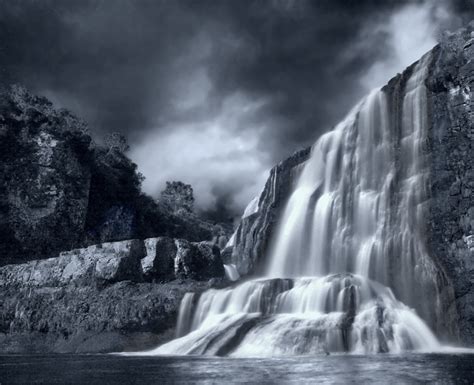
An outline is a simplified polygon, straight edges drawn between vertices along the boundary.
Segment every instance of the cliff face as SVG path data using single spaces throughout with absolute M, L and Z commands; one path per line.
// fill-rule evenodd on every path
M 141 192 L 141 180 L 135 165 L 119 149 L 101 147 L 92 142 L 85 124 L 66 111 L 56 110 L 47 99 L 30 95 L 25 89 L 14 86 L 0 91 L 0 224 L 0 266 L 32 259 L 53 257 L 60 251 L 102 242 L 139 238 L 143 239 L 161 235 L 187 239 L 191 241 L 211 240 L 215 231 L 213 225 L 201 220 L 193 214 L 177 215 Z
M 15 87 L 0 94 L 0 231 L 2 235 L 0 239 L 0 264 L 13 262 L 20 258 L 38 255 L 48 255 L 51 251 L 71 248 L 79 242 L 86 220 L 91 174 L 89 165 L 91 153 L 89 149 L 90 137 L 85 133 L 83 124 L 65 111 L 56 111 L 46 100 L 30 96 L 24 89 Z
M 459 328 L 461 340 L 470 345 L 474 345 L 474 60 L 474 23 L 469 27 L 454 34 L 446 35 L 440 45 L 433 50 L 433 58 L 431 74 L 427 83 L 431 113 L 431 136 L 426 150 L 431 154 L 430 187 L 431 195 L 430 214 L 428 219 L 429 227 L 429 242 L 431 253 L 442 266 L 454 291 L 455 307 L 459 316 Z
M 442 303 L 437 305 L 413 298 L 410 304 L 425 314 L 440 312 L 440 324 L 433 325 L 441 337 L 452 339 L 460 338 L 461 342 L 470 345 L 474 344 L 474 271 L 474 152 L 473 148 L 474 138 L 473 88 L 474 70 L 474 24 L 465 29 L 445 36 L 442 41 L 431 53 L 431 62 L 426 85 L 428 90 L 429 134 L 423 149 L 429 161 L 429 210 L 426 232 L 429 254 L 436 268 L 433 284 Z M 274 235 L 277 221 L 287 201 L 300 166 L 308 157 L 310 151 L 306 150 L 281 163 L 273 169 L 260 197 L 250 205 L 224 255 L 227 260 L 237 265 L 241 274 L 257 274 L 271 251 L 271 240 Z M 392 130 L 401 130 L 400 110 L 406 83 L 413 70 L 412 65 L 393 79 L 383 89 L 390 104 L 391 119 L 390 126 Z M 394 254 L 391 258 L 401 258 Z

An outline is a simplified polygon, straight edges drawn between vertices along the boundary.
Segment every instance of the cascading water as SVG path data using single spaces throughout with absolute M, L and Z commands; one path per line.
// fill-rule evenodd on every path
M 343 122 L 316 142 L 284 210 L 271 250 L 266 277 L 245 282 L 233 288 L 207 291 L 198 298 L 189 293 L 182 301 L 177 329 L 179 338 L 145 354 L 200 354 L 245 356 L 299 354 L 340 351 L 365 352 L 396 352 L 413 349 L 436 349 L 440 345 L 429 327 L 411 307 L 416 307 L 426 320 L 432 314 L 436 314 L 437 288 L 433 288 L 435 269 L 426 250 L 423 226 L 427 200 L 427 175 L 422 147 L 426 137 L 427 118 L 425 80 L 431 56 L 427 55 L 414 67 L 411 77 L 406 83 L 400 115 L 400 130 L 391 130 L 391 113 L 385 93 L 381 90 L 374 91 L 353 109 Z M 427 290 L 431 292 L 431 310 L 418 306 Z

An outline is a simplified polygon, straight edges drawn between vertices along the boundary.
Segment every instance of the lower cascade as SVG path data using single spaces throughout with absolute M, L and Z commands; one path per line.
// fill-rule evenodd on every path
M 434 278 L 436 269 L 428 254 L 424 234 L 424 216 L 428 202 L 426 160 L 422 147 L 427 135 L 427 116 L 425 80 L 431 58 L 427 54 L 413 68 L 404 90 L 398 129 L 393 130 L 390 110 L 384 90 L 376 90 L 358 104 L 334 130 L 322 136 L 313 147 L 311 157 L 305 164 L 284 209 L 269 252 L 266 274 L 262 278 L 247 281 L 225 289 L 211 289 L 200 295 L 187 293 L 181 304 L 176 339 L 144 354 L 181 354 L 249 356 L 293 355 L 338 352 L 375 353 L 438 349 L 440 344 L 428 325 L 434 325 L 438 316 L 439 289 Z M 226 266 L 226 273 L 231 280 L 239 278 L 234 267 Z
M 399 352 L 410 349 L 437 349 L 439 345 L 436 338 L 423 321 L 410 309 L 396 299 L 390 289 L 358 275 L 350 274 L 338 274 L 317 278 L 275 279 L 250 280 L 232 289 L 206 291 L 193 307 L 193 294 L 188 294 L 183 301 L 178 326 L 178 338 L 148 353 L 155 354 L 193 354 L 247 356 L 288 355 L 351 351 L 356 352 Z

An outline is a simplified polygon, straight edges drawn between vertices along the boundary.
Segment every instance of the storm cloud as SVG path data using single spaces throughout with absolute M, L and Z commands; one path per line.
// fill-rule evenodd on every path
M 167 180 L 180 180 L 193 185 L 200 210 L 216 213 L 216 206 L 224 216 L 235 215 L 262 187 L 269 168 L 296 150 L 312 144 L 319 136 L 337 123 L 354 103 L 372 87 L 379 86 L 434 45 L 441 30 L 459 27 L 473 17 L 472 1 L 468 0 L 437 1 L 313 0 L 284 0 L 262 1 L 204 0 L 32 1 L 0 0 L 0 73 L 4 81 L 21 83 L 36 93 L 48 96 L 57 106 L 68 108 L 89 122 L 92 134 L 98 141 L 108 132 L 121 132 L 128 138 L 131 148 L 130 155 L 145 176 L 144 189 L 155 198 Z

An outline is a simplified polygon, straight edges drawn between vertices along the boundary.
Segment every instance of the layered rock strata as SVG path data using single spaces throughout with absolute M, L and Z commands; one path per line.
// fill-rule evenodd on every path
M 174 327 L 181 298 L 189 291 L 199 292 L 214 285 L 226 284 L 219 249 L 208 243 L 193 243 L 180 239 L 154 238 L 143 241 L 133 240 L 100 244 L 61 253 L 59 257 L 0 267 L 0 352 L 104 352 L 140 349 L 174 337 Z

